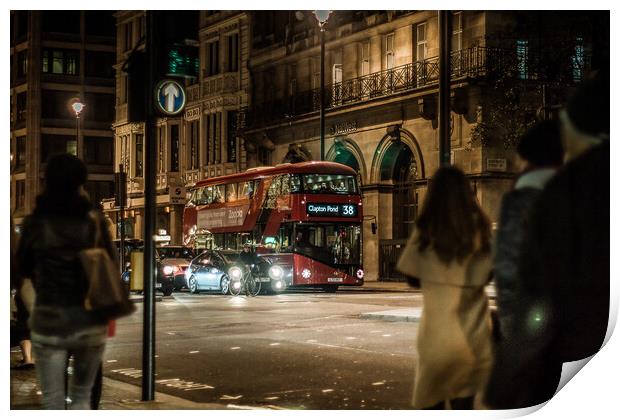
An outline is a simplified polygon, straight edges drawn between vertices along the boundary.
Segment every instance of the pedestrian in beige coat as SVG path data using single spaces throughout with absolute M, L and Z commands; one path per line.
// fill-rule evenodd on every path
M 424 298 L 424 305 L 417 340 L 418 358 L 413 397 L 413 407 L 420 409 L 472 409 L 475 395 L 484 390 L 492 364 L 491 320 L 485 286 L 489 279 L 491 268 L 490 239 L 490 224 L 478 205 L 468 180 L 460 170 L 451 167 L 439 169 L 432 179 L 415 229 L 396 266 L 400 271 L 419 280 Z

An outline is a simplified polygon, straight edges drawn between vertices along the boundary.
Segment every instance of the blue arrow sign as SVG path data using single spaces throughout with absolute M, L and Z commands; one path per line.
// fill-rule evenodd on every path
M 182 111 L 185 105 L 186 99 L 185 93 L 183 87 L 177 82 L 173 80 L 163 80 L 157 85 L 156 92 L 156 100 L 157 108 L 163 113 L 169 115 L 177 115 Z

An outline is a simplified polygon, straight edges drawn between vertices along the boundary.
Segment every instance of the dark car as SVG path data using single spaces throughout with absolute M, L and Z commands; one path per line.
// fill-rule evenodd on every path
M 247 264 L 241 259 L 239 251 L 223 250 L 206 250 L 193 259 L 185 272 L 187 286 L 192 293 L 198 293 L 202 291 L 218 291 L 225 295 L 231 292 L 231 288 L 240 287 L 240 278 L 243 271 L 247 269 L 251 269 L 255 279 L 263 284 L 260 289 L 275 292 L 285 290 L 286 284 L 281 278 L 283 270 L 263 257 L 255 256 L 252 264 Z
M 157 269 L 158 273 L 157 282 L 162 284 L 162 291 L 166 296 L 169 288 L 168 285 L 171 284 L 174 291 L 179 291 L 186 286 L 185 275 L 185 271 L 194 257 L 194 253 L 192 249 L 184 246 L 162 246 L 156 248 L 157 262 Z
M 179 290 L 185 286 L 185 281 L 184 272 L 193 256 L 193 251 L 189 248 L 177 246 L 167 246 L 163 247 L 157 247 L 155 251 L 156 257 L 156 272 L 155 289 L 162 292 L 164 296 L 170 296 L 174 290 Z M 130 288 L 131 272 L 130 256 L 128 256 L 125 270 L 122 275 L 122 279 L 129 289 Z M 142 243 L 135 242 L 131 249 L 132 253 L 134 251 L 144 252 L 144 248 Z

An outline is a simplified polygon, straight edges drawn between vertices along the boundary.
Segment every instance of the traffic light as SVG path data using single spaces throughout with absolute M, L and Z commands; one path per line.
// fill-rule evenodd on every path
M 146 116 L 145 103 L 145 86 L 147 77 L 146 72 L 146 60 L 145 53 L 141 51 L 134 51 L 128 60 L 126 68 L 127 74 L 127 120 L 130 122 L 137 122 L 144 121 Z

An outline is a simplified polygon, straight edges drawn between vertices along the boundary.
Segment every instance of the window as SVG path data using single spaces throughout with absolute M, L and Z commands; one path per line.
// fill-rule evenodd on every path
M 359 264 L 360 260 L 360 249 L 361 229 L 359 225 L 334 223 L 316 224 L 310 224 L 304 223 L 295 225 L 294 246 L 296 252 L 330 265 L 351 264 Z
M 363 76 L 370 74 L 370 41 L 364 41 L 361 45 L 361 51 L 360 58 L 361 56 L 360 69 L 360 75 Z
M 113 161 L 113 151 L 112 138 L 106 137 L 84 136 L 84 160 L 86 164 L 103 165 L 112 165 Z
M 53 135 L 43 134 L 41 140 L 41 162 L 45 163 L 53 156 L 59 154 L 69 153 L 77 156 L 77 143 L 75 137 L 70 137 L 62 135 Z
M 207 116 L 207 134 L 208 156 L 208 163 L 220 163 L 220 144 L 219 146 L 220 139 L 221 117 L 221 113 L 215 113 Z
M 572 66 L 573 70 L 572 75 L 574 82 L 580 82 L 583 77 L 584 65 L 585 61 L 584 56 L 584 46 L 582 37 L 577 37 L 575 41 L 575 45 L 574 54 L 571 59 L 572 59 Z
M 521 79 L 528 79 L 528 61 L 529 51 L 528 40 L 517 40 L 516 49 L 517 63 L 517 67 L 518 77 Z
M 228 162 L 236 162 L 237 156 L 236 152 L 237 138 L 236 134 L 237 124 L 237 112 L 233 111 L 227 111 L 227 154 Z
M 25 121 L 27 116 L 27 92 L 22 92 L 17 94 L 16 101 L 17 112 L 16 117 L 16 121 L 19 122 Z
M 253 197 L 255 186 L 255 181 L 248 181 L 244 182 L 238 183 L 238 198 L 241 199 L 250 199 Z
M 426 27 L 426 23 L 421 23 L 416 26 L 416 54 L 415 61 L 422 61 L 426 59 L 427 55 L 427 40 Z
M 225 185 L 221 184 L 223 185 L 217 185 L 213 187 L 213 203 L 224 203 L 225 199 Z
M 28 50 L 23 50 L 17 54 L 17 77 L 20 78 L 26 76 L 28 72 Z
M 314 58 L 312 61 L 312 66 L 313 70 L 312 73 L 311 86 L 313 90 L 315 89 L 319 89 L 320 87 L 320 58 Z
M 99 203 L 105 198 L 109 198 L 114 196 L 114 182 L 110 181 L 87 181 L 85 185 L 85 189 L 89 197 L 93 203 Z
M 123 35 L 124 43 L 124 51 L 128 51 L 132 49 L 133 47 L 133 35 L 132 30 L 133 22 L 129 22 L 124 25 L 124 31 Z
M 342 50 L 337 50 L 334 54 L 334 58 L 333 56 L 334 62 L 332 72 L 332 80 L 334 84 L 343 82 L 342 81 Z
M 79 51 L 75 50 L 64 50 L 44 49 L 42 52 L 42 72 L 45 73 L 71 75 L 79 75 Z
M 171 128 L 171 163 L 170 172 L 179 172 L 179 125 L 171 125 L 170 130 Z
M 394 34 L 389 34 L 386 36 L 385 51 L 385 57 L 386 69 L 392 69 L 394 66 L 395 61 L 394 60 Z
M 303 175 L 304 191 L 308 193 L 335 194 L 356 194 L 357 192 L 355 177 L 350 175 L 311 174 L 313 175 Z
M 15 184 L 15 210 L 20 210 L 25 208 L 25 180 L 17 180 Z
M 463 31 L 462 20 L 462 12 L 454 12 L 452 15 L 452 26 L 451 49 L 453 51 L 457 51 L 463 49 L 462 40 Z
M 294 96 L 297 92 L 297 66 L 292 64 L 289 68 L 289 82 L 288 95 L 290 96 Z
M 206 53 L 207 53 L 206 68 L 206 76 L 211 76 L 219 74 L 219 41 L 212 41 L 207 44 Z
M 165 146 L 165 132 L 166 126 L 161 126 L 163 127 L 158 127 L 158 173 L 164 173 L 166 172 L 164 156 Z
M 225 192 L 226 202 L 230 202 L 238 200 L 237 199 L 237 184 L 235 183 L 231 183 L 233 184 L 229 184 L 225 185 Z
M 114 95 L 112 94 L 96 93 L 86 93 L 84 96 L 84 101 L 86 105 L 84 113 L 84 118 L 90 121 L 105 122 L 110 124 L 114 121 L 115 115 L 115 110 Z
M 238 71 L 239 63 L 239 34 L 234 34 L 227 37 L 228 52 L 228 56 L 227 71 L 230 72 L 234 72 Z
M 134 170 L 136 177 L 143 177 L 143 170 L 144 136 L 143 134 L 136 134 L 135 137 Z
M 90 77 L 113 78 L 115 74 L 114 66 L 116 58 L 114 53 L 91 51 L 85 51 L 85 57 L 84 64 L 86 77 Z
M 127 168 L 129 163 L 129 145 L 130 135 L 125 135 L 120 137 L 120 163 L 124 166 L 122 167 Z
M 200 155 L 199 146 L 199 126 L 200 120 L 190 121 L 187 128 L 189 140 L 189 146 L 187 160 L 187 168 L 191 170 L 199 169 L 199 159 Z
M 15 169 L 20 169 L 25 167 L 26 161 L 26 136 L 21 136 L 16 138 L 15 155 Z

